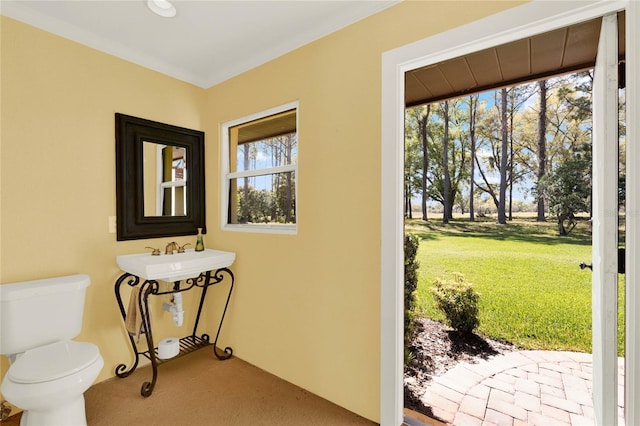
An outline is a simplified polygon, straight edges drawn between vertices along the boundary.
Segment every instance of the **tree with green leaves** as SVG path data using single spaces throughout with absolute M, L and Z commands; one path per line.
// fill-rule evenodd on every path
M 574 229 L 577 223 L 576 217 L 578 213 L 590 212 L 591 192 L 592 188 L 591 181 L 591 162 L 590 147 L 585 145 L 575 153 L 573 157 L 559 165 L 540 179 L 536 185 L 535 192 L 537 198 L 544 197 L 548 203 L 549 211 L 556 216 L 559 235 L 566 236 Z
M 469 178 L 469 142 L 467 134 L 463 130 L 468 116 L 463 110 L 463 104 L 460 99 L 434 104 L 430 117 L 428 137 L 429 153 L 428 194 L 431 199 L 442 204 L 444 212 L 443 219 L 446 223 L 452 218 L 454 205 L 459 198 L 463 185 Z
M 404 196 L 404 209 L 405 217 L 412 218 L 412 211 L 411 200 L 415 195 L 426 191 L 426 186 L 424 182 L 426 176 L 423 170 L 424 156 L 422 149 L 422 143 L 420 135 L 423 118 L 423 113 L 421 108 L 410 108 L 405 113 L 405 145 Z
M 565 162 L 573 160 L 573 153 L 591 140 L 591 114 L 590 105 L 592 73 L 586 72 L 552 78 L 493 91 L 483 95 L 476 95 L 409 108 L 406 115 L 405 210 L 409 217 L 412 197 L 422 196 L 422 219 L 427 220 L 427 201 L 432 200 L 442 204 L 444 213 L 443 221 L 447 222 L 452 216 L 454 207 L 463 213 L 469 209 L 469 220 L 474 220 L 476 204 L 481 198 L 492 200 L 501 223 L 511 220 L 514 207 L 514 194 L 516 190 L 533 194 L 535 185 L 547 172 L 555 170 Z M 540 198 L 538 219 L 544 219 L 546 207 Z

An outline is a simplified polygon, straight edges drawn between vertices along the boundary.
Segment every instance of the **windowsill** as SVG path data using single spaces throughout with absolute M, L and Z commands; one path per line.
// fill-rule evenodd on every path
M 226 224 L 222 226 L 222 230 L 225 231 L 245 232 L 262 233 L 281 234 L 288 235 L 297 235 L 297 225 L 260 224 Z

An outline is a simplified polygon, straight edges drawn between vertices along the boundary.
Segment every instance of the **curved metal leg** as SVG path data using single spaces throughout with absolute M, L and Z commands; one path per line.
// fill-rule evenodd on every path
M 214 277 L 219 280 L 218 282 L 222 280 L 221 273 L 226 272 L 230 276 L 231 280 L 230 287 L 224 308 L 213 345 L 213 351 L 215 356 L 220 360 L 224 360 L 228 359 L 232 356 L 233 352 L 232 347 L 225 347 L 223 354 L 218 354 L 217 343 L 228 306 L 232 294 L 234 283 L 234 275 L 230 270 L 226 268 L 222 268 L 215 272 Z
M 141 394 L 144 398 L 149 397 L 152 393 L 156 383 L 157 375 L 154 369 L 154 374 L 152 382 L 144 382 L 141 388 Z
M 115 371 L 116 376 L 120 378 L 125 378 L 129 376 L 137 367 L 139 359 L 139 356 L 137 352 L 135 352 L 135 360 L 132 366 L 127 370 L 127 368 L 126 364 L 122 363 L 116 366 Z
M 147 397 L 151 395 L 156 384 L 158 372 L 158 363 L 156 357 L 149 314 L 148 305 L 148 296 L 154 289 L 157 291 L 158 282 L 154 281 L 145 281 L 140 291 L 139 298 L 139 312 L 141 313 L 142 317 L 143 330 L 146 338 L 149 356 L 152 367 L 152 382 L 144 382 L 141 389 L 141 394 L 143 397 Z
M 219 354 L 217 346 L 214 343 L 213 347 L 213 351 L 215 356 L 220 360 L 225 360 L 229 359 L 232 355 L 234 350 L 230 347 L 226 347 L 222 353 L 223 354 Z
M 123 304 L 120 289 L 121 285 L 126 281 L 129 286 L 133 287 L 139 284 L 140 279 L 136 276 L 126 273 L 118 278 L 115 285 L 115 289 L 116 297 L 123 321 L 126 323 L 127 314 Z M 135 358 L 132 365 L 128 370 L 126 364 L 122 363 L 116 366 L 115 371 L 115 376 L 122 378 L 128 377 L 137 368 L 139 361 L 139 353 L 134 338 L 127 332 Z
M 202 291 L 196 316 L 193 329 L 192 336 L 194 338 L 197 334 L 197 330 L 206 295 L 208 286 L 216 283 L 219 281 L 215 281 L 212 283 L 209 282 L 211 278 L 210 273 L 207 273 L 200 276 L 203 277 L 204 275 L 204 283 L 202 286 Z M 208 341 L 210 337 L 206 334 L 202 334 L 204 339 L 206 335 L 206 340 Z

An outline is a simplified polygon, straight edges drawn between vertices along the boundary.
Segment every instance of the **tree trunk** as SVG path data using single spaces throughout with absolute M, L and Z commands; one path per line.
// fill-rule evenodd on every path
M 249 144 L 244 144 L 243 147 L 244 160 L 243 163 L 244 169 L 245 171 L 249 169 L 250 165 L 250 157 Z M 249 185 L 248 178 L 244 178 L 244 185 L 243 189 L 244 189 L 245 200 L 247 200 L 249 189 Z
M 505 87 L 501 91 L 501 103 L 502 107 L 501 114 L 502 136 L 500 170 L 500 183 L 498 217 L 498 224 L 506 224 L 506 213 L 505 215 L 506 206 L 507 167 L 508 145 L 507 105 L 507 91 Z
M 428 123 L 430 112 L 431 107 L 430 103 L 427 107 L 426 113 L 423 117 L 420 123 L 421 127 L 421 138 L 423 155 L 422 174 L 422 220 L 426 221 L 428 219 L 427 210 L 427 176 L 429 156 L 428 155 L 428 140 L 427 135 L 428 127 Z
M 514 162 L 513 139 L 513 131 L 514 111 L 515 107 L 513 104 L 509 113 L 509 143 L 508 164 L 509 174 L 508 178 L 509 194 L 508 219 L 509 221 L 513 221 L 512 207 L 513 209 L 513 195 L 514 173 L 513 175 L 514 167 Z
M 292 173 L 287 171 L 286 175 L 285 200 L 284 206 L 285 214 L 285 222 L 289 224 L 292 220 L 292 205 L 293 201 L 292 184 Z M 292 156 L 293 135 L 288 135 L 285 140 L 285 164 L 291 164 Z
M 249 178 L 245 176 L 244 180 L 243 189 L 244 202 L 241 210 L 240 211 L 240 215 L 244 221 L 249 222 L 254 219 L 250 216 L 251 209 L 248 208 L 249 198 Z M 249 170 L 250 166 L 250 155 L 249 144 L 246 142 L 243 146 L 244 162 L 243 160 L 244 171 Z
M 476 155 L 476 164 L 485 185 L 484 189 L 481 185 L 476 183 L 475 185 L 480 188 L 485 192 L 489 194 L 494 203 L 496 210 L 499 208 L 499 201 L 497 196 L 486 175 L 483 170 Z
M 567 234 L 567 233 L 564 226 L 564 221 L 562 218 L 558 218 L 558 232 L 560 236 L 566 236 Z
M 450 189 L 451 185 L 449 169 L 449 158 L 448 160 L 449 152 L 449 106 L 448 101 L 445 101 L 443 105 L 444 121 L 443 153 L 443 172 L 444 176 L 443 193 L 443 223 L 447 224 L 451 218 L 451 210 L 452 200 L 450 200 Z
M 544 177 L 546 170 L 546 130 L 547 90 L 547 80 L 539 80 L 540 100 L 540 104 L 538 122 L 538 170 L 537 177 L 539 182 L 542 177 Z M 544 198 L 539 194 L 537 205 L 537 221 L 542 222 L 546 221 L 545 214 L 545 205 Z
M 470 116 L 469 125 L 471 151 L 470 160 L 470 183 L 469 206 L 469 217 L 471 222 L 475 221 L 474 202 L 474 185 L 475 163 L 476 149 L 475 130 L 475 126 L 477 102 L 477 98 L 472 95 L 469 99 L 469 118 Z

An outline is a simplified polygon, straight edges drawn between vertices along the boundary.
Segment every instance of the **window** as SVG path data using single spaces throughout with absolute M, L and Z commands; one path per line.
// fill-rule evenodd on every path
M 223 189 L 222 216 L 224 229 L 250 230 L 261 232 L 295 233 L 297 220 L 297 161 L 298 151 L 297 112 L 298 104 L 295 102 L 244 118 L 225 123 L 222 127 L 223 155 Z

